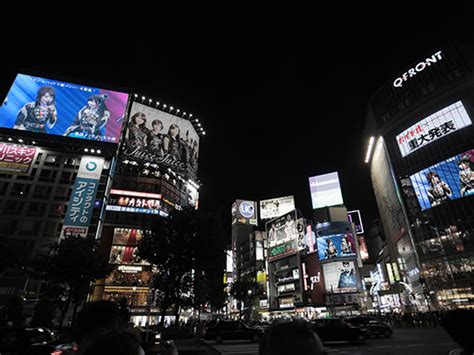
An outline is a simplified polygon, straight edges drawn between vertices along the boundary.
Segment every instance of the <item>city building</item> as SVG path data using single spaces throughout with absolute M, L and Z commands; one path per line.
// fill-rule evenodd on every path
M 0 108 L 1 127 L 0 133 L 0 242 L 8 262 L 2 276 L 0 288 L 2 294 L 15 294 L 27 299 L 37 299 L 42 284 L 25 274 L 25 268 L 38 252 L 46 250 L 49 244 L 58 241 L 61 236 L 72 234 L 94 239 L 100 236 L 104 216 L 107 187 L 110 183 L 122 127 L 121 119 L 125 113 L 129 95 L 123 92 L 99 88 L 84 84 L 75 84 L 68 81 L 18 73 Z
M 472 308 L 474 304 L 472 277 L 474 262 L 473 245 L 474 223 L 474 173 L 474 129 L 472 122 L 474 115 L 474 92 L 473 49 L 459 42 L 447 42 L 421 56 L 418 61 L 401 69 L 401 73 L 393 75 L 393 80 L 380 88 L 370 99 L 367 116 L 368 146 L 366 160 L 370 172 L 386 243 L 381 262 L 386 271 L 389 287 L 385 292 L 398 301 L 401 309 L 410 311 L 464 307 Z

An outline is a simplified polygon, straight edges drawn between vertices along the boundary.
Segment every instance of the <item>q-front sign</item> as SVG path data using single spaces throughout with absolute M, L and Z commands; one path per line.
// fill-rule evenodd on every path
M 408 81 L 408 79 L 416 75 L 432 65 L 443 59 L 441 50 L 429 57 L 415 65 L 414 67 L 409 69 L 405 72 L 399 77 L 394 80 L 393 86 L 399 88 L 403 86 L 404 82 Z

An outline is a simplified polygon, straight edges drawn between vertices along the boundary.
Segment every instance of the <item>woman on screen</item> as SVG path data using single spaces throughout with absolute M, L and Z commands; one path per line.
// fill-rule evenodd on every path
M 159 156 L 163 156 L 163 144 L 164 136 L 165 136 L 162 132 L 163 128 L 163 124 L 161 120 L 157 119 L 153 120 L 151 124 L 153 129 L 149 130 L 148 147 L 151 151 Z
M 332 258 L 337 256 L 337 250 L 334 244 L 331 239 L 327 239 L 327 247 L 325 251 L 325 257 L 328 259 Z
M 163 145 L 164 153 L 170 155 L 174 160 L 179 161 L 181 160 L 181 154 L 180 131 L 179 127 L 175 124 L 171 124 L 169 128 L 168 133 L 164 138 Z
M 99 139 L 102 135 L 101 130 L 106 124 L 110 117 L 110 113 L 105 104 L 105 100 L 108 98 L 108 94 L 100 95 L 95 95 L 90 96 L 85 106 L 81 108 L 70 127 L 66 129 L 64 136 L 69 136 L 71 135 L 81 137 L 88 139 Z
M 352 245 L 352 244 L 345 235 L 342 239 L 341 244 L 341 255 L 348 255 L 353 254 Z
M 130 119 L 125 139 L 126 144 L 131 148 L 144 148 L 147 146 L 148 132 L 146 125 L 145 127 L 147 118 L 145 114 L 141 112 L 135 112 Z
M 57 122 L 56 95 L 54 88 L 47 86 L 43 86 L 38 90 L 36 100 L 26 104 L 19 110 L 15 124 L 12 129 L 25 130 L 35 132 L 46 133 L 46 127 L 51 130 Z

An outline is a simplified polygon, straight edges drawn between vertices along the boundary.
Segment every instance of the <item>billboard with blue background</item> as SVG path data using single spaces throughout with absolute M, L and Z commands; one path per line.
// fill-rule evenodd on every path
M 411 182 L 422 211 L 439 205 L 449 200 L 453 200 L 472 195 L 474 195 L 474 149 L 464 152 L 440 162 L 422 170 L 417 173 L 410 176 Z
M 319 260 L 335 259 L 340 258 L 348 257 L 352 257 L 356 256 L 356 247 L 352 233 L 348 233 L 342 234 L 336 234 L 328 235 L 321 237 L 317 237 L 317 245 Z
M 0 108 L 0 127 L 5 128 L 98 141 L 112 143 L 118 143 L 126 111 L 129 94 L 87 86 L 22 74 L 18 74 L 16 78 Z

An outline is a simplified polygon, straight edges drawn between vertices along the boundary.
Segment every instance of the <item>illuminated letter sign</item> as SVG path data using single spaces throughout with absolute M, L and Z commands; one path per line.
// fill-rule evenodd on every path
M 404 73 L 399 77 L 394 80 L 393 85 L 395 87 L 399 88 L 403 86 L 404 82 L 405 82 L 410 78 L 416 75 L 427 67 L 428 67 L 442 59 L 441 53 L 443 52 L 439 51 L 429 57 L 415 65 L 415 67 L 411 68 L 406 72 Z

